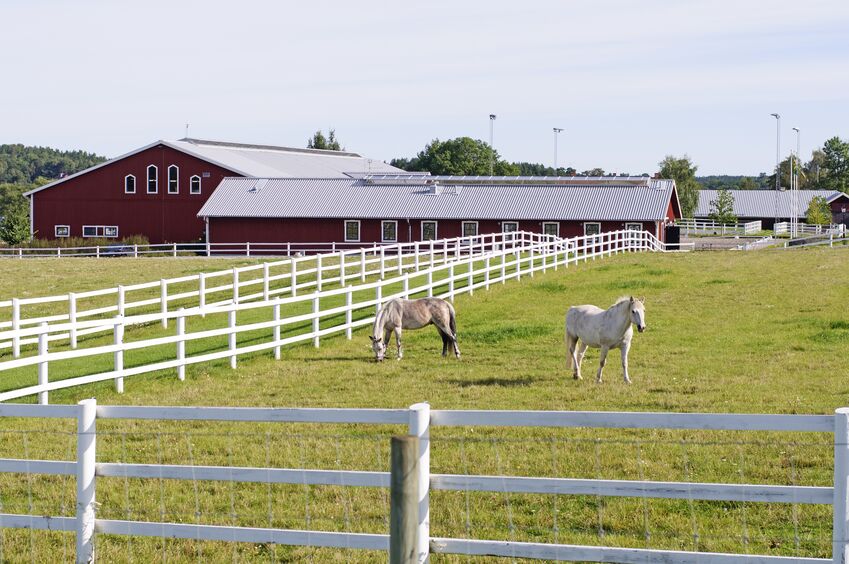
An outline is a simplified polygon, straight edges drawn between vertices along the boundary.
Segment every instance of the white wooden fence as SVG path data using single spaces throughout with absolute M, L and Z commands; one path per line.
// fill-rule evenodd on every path
M 94 557 L 95 533 L 355 549 L 388 550 L 389 535 L 99 519 L 97 515 L 97 477 L 324 485 L 386 488 L 389 484 L 389 473 L 341 470 L 116 463 L 96 460 L 96 419 L 223 421 L 278 423 L 334 423 L 406 425 L 409 434 L 419 438 L 419 507 L 417 532 L 418 562 L 426 562 L 430 553 L 496 556 L 553 560 L 640 563 L 656 562 L 741 564 L 782 562 L 846 564 L 849 530 L 849 408 L 837 409 L 834 415 L 785 415 L 669 413 L 433 410 L 424 402 L 405 409 L 307 409 L 190 407 L 97 406 L 95 400 L 86 400 L 77 405 L 0 405 L 0 417 L 55 418 L 77 418 L 77 456 L 75 461 L 0 459 L 0 472 L 76 476 L 76 517 L 11 514 L 0 514 L 0 527 L 49 530 L 76 531 L 77 562 L 91 562 Z M 833 487 L 645 481 L 444 474 L 430 474 L 430 429 L 459 426 L 578 428 L 725 430 L 833 433 L 834 464 Z M 829 504 L 833 506 L 832 559 L 682 551 L 432 537 L 430 533 L 430 490 L 498 492 L 524 494 L 581 495 L 770 503 Z
M 507 245 L 504 233 L 471 242 L 464 256 L 460 240 L 452 248 L 447 241 L 429 246 L 425 263 L 429 266 L 423 269 L 418 245 L 411 265 L 406 254 L 398 254 L 392 267 L 387 269 L 385 247 L 377 249 L 380 279 L 366 283 L 367 268 L 349 274 L 343 256 L 335 266 L 322 263 L 322 254 L 314 258 L 319 266 L 308 271 L 317 277 L 309 281 L 298 281 L 298 260 L 291 261 L 291 273 L 270 276 L 268 264 L 247 267 L 241 270 L 262 269 L 263 277 L 246 283 L 262 285 L 262 291 L 243 297 L 238 268 L 229 273 L 233 281 L 224 286 L 234 292 L 231 299 L 210 304 L 204 296 L 221 288 L 206 288 L 205 284 L 210 275 L 175 280 L 197 280 L 200 289 L 182 293 L 179 297 L 199 297 L 199 306 L 170 310 L 166 281 L 161 281 L 161 298 L 139 302 L 146 305 L 159 304 L 160 312 L 127 316 L 126 290 L 118 289 L 118 305 L 87 311 L 93 315 L 117 310 L 120 314 L 114 318 L 81 320 L 81 312 L 75 310 L 75 295 L 28 300 L 68 299 L 72 310 L 66 315 L 25 319 L 20 316 L 20 300 L 12 300 L 12 330 L 0 331 L 0 342 L 11 345 L 14 359 L 0 362 L 0 373 L 33 366 L 38 383 L 0 392 L 0 402 L 38 394 L 39 403 L 47 404 L 50 391 L 113 379 L 116 391 L 122 392 L 126 377 L 163 370 L 174 370 L 180 380 L 184 379 L 186 366 L 226 358 L 235 369 L 238 356 L 271 350 L 279 360 L 281 346 L 310 340 L 317 348 L 323 336 L 344 332 L 349 340 L 354 329 L 373 323 L 373 315 L 354 319 L 354 313 L 375 311 L 392 298 L 425 295 L 452 299 L 458 294 L 473 291 L 563 266 L 620 253 L 664 249 L 650 233 L 625 230 L 569 240 L 529 233 L 511 234 Z M 63 368 L 61 362 L 112 354 L 113 362 L 109 370 L 98 371 L 95 361 L 86 366 L 88 374 L 50 381 L 50 371 Z M 125 328 L 158 322 L 166 327 L 169 320 L 177 321 L 175 334 L 127 342 Z M 173 345 L 173 358 L 124 367 L 126 352 Z M 214 314 L 226 314 L 228 326 L 192 332 L 186 331 L 186 320 Z M 195 355 L 186 355 L 186 342 L 219 338 L 227 335 L 228 347 Z M 77 348 L 79 335 L 112 331 L 113 343 Z M 266 342 L 238 346 L 238 335 L 260 330 L 268 332 Z M 331 280 L 322 277 L 330 268 L 337 274 L 331 281 L 357 279 L 361 283 L 322 290 Z M 237 324 L 238 312 L 264 312 L 269 320 Z M 309 323 L 307 332 L 283 336 L 283 327 Z M 271 290 L 269 281 L 287 276 L 291 279 L 288 288 Z M 50 342 L 68 339 L 69 349 L 50 352 Z M 321 319 L 344 316 L 344 322 L 321 328 Z M 38 345 L 22 352 L 21 345 L 29 343 Z M 314 289 L 313 293 L 301 294 L 302 288 Z M 298 305 L 310 312 L 298 313 Z M 288 290 L 288 298 L 278 295 Z M 114 289 L 99 292 L 112 293 Z
M 828 234 L 832 233 L 838 235 L 843 235 L 845 232 L 845 225 L 841 224 L 819 225 L 802 223 L 798 223 L 796 229 L 798 235 L 813 235 Z M 776 235 L 789 234 L 791 231 L 791 226 L 789 222 L 777 222 L 774 227 L 774 232 Z
M 744 235 L 757 233 L 762 230 L 762 224 L 761 220 L 748 222 L 728 224 L 716 222 L 712 220 L 694 219 L 680 219 L 676 221 L 676 225 L 680 226 L 684 235 L 688 235 L 692 234 L 697 235 L 701 234 L 718 235 Z

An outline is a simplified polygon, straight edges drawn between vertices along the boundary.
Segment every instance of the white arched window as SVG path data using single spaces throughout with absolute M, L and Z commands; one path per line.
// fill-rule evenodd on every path
M 168 170 L 168 188 L 167 190 L 169 194 L 179 194 L 179 167 L 176 165 L 170 165 L 167 170 Z
M 201 179 L 199 175 L 195 175 L 190 177 L 190 194 L 201 194 Z
M 125 175 L 125 181 L 124 186 L 126 194 L 136 194 L 136 179 L 134 175 Z
M 154 194 L 158 192 L 158 168 L 154 165 L 149 165 L 147 168 L 147 194 Z

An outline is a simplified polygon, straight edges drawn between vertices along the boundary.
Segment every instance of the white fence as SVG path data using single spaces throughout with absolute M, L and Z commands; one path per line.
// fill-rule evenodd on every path
M 315 409 L 99 406 L 92 399 L 76 405 L 0 405 L 0 417 L 55 418 L 77 418 L 77 456 L 75 461 L 0 459 L 0 472 L 76 476 L 76 517 L 11 514 L 0 514 L 0 527 L 76 532 L 77 562 L 91 562 L 94 557 L 95 533 L 355 549 L 388 550 L 389 535 L 105 519 L 97 518 L 97 477 L 114 477 L 167 480 L 208 480 L 249 483 L 389 487 L 389 473 L 346 470 L 115 463 L 96 460 L 97 419 L 228 421 L 276 423 L 333 423 L 406 425 L 409 434 L 419 438 L 417 562 L 426 562 L 430 553 L 498 556 L 554 560 L 635 563 L 657 562 L 737 564 L 783 562 L 811 563 L 824 562 L 846 564 L 849 524 L 849 408 L 838 409 L 834 415 L 782 415 L 670 413 L 431 410 L 429 404 L 416 404 L 407 409 Z M 833 433 L 834 470 L 833 487 L 555 478 L 430 473 L 430 429 L 461 426 L 577 428 L 721 430 Z M 832 559 L 664 550 L 432 537 L 430 533 L 430 490 L 497 492 L 525 494 L 580 495 L 769 503 L 833 505 Z
M 39 403 L 47 404 L 50 391 L 113 379 L 116 391 L 122 392 L 125 377 L 163 370 L 175 370 L 178 378 L 184 380 L 186 366 L 227 358 L 234 369 L 240 355 L 272 350 L 279 359 L 281 346 L 310 340 L 317 348 L 322 337 L 343 332 L 350 340 L 353 329 L 372 324 L 376 311 L 389 299 L 418 295 L 437 296 L 453 300 L 456 294 L 474 291 L 571 264 L 624 252 L 663 250 L 663 245 L 647 232 L 619 231 L 569 240 L 529 233 L 487 235 L 470 241 L 458 240 L 450 245 L 448 240 L 428 245 L 424 261 L 418 243 L 412 255 L 396 254 L 394 264 L 388 266 L 385 246 L 376 250 L 380 279 L 363 283 L 369 273 L 365 250 L 360 251 L 359 271 L 350 272 L 344 254 L 335 255 L 339 263 L 328 265 L 324 255 L 291 260 L 288 274 L 270 274 L 271 263 L 216 273 L 139 285 L 145 288 L 160 286 L 160 296 L 132 304 L 126 301 L 127 289 L 122 287 L 86 293 L 90 295 L 117 294 L 118 304 L 81 312 L 76 307 L 79 295 L 37 298 L 0 303 L 12 307 L 11 330 L 0 331 L 0 345 L 12 348 L 14 359 L 0 362 L 0 373 L 34 367 L 38 383 L 0 393 L 0 402 L 38 394 Z M 85 367 L 85 375 L 49 381 L 50 370 L 62 370 L 63 362 L 112 354 L 113 360 L 108 370 L 99 370 L 93 358 Z M 51 301 L 69 301 L 69 314 L 24 319 L 21 313 L 21 304 Z M 125 328 L 160 322 L 166 328 L 169 320 L 177 322 L 175 334 L 127 342 Z M 125 353 L 165 346 L 173 347 L 167 360 L 147 360 L 129 368 L 124 366 Z M 186 343 L 227 336 L 227 348 L 187 356 Z M 187 321 L 215 314 L 226 315 L 227 326 L 192 332 L 186 330 Z M 78 336 L 107 331 L 113 334 L 112 344 L 97 344 L 78 349 Z M 198 289 L 170 297 L 168 282 L 197 281 Z M 238 336 L 255 331 L 268 331 L 263 343 L 238 346 Z M 199 298 L 196 306 L 171 310 L 168 302 L 178 298 Z M 127 308 L 138 305 L 158 305 L 157 313 L 126 315 Z M 233 276 L 224 286 L 209 288 L 205 283 L 215 275 Z M 237 314 L 264 314 L 266 320 L 237 324 Z M 213 303 L 206 299 L 209 292 L 232 291 L 230 299 Z M 311 330 L 283 337 L 283 327 L 308 324 Z M 239 274 L 251 269 L 261 269 L 262 277 L 242 283 Z M 69 349 L 50 352 L 51 341 L 69 341 Z M 270 282 L 288 277 L 289 286 L 272 290 Z M 321 328 L 321 320 L 344 316 L 344 321 Z M 302 271 L 298 266 L 302 260 L 316 260 L 316 267 Z M 249 284 L 263 288 L 258 292 L 243 296 L 241 290 Z M 79 319 L 117 310 L 118 315 L 111 318 Z M 299 279 L 299 273 L 315 276 L 308 281 Z M 37 344 L 31 348 L 22 356 L 22 345 Z M 331 282 L 341 283 L 337 288 L 322 289 Z M 353 277 L 359 284 L 343 285 Z M 314 289 L 313 293 L 301 294 L 304 288 Z M 336 276 L 327 279 L 328 271 Z
M 298 242 L 276 243 L 254 242 L 214 243 L 174 243 L 152 244 L 128 244 L 117 242 L 105 245 L 70 247 L 0 247 L 0 258 L 29 258 L 86 257 L 93 258 L 163 256 L 177 257 L 196 256 L 208 257 L 261 256 L 290 256 L 358 249 L 370 245 L 366 243 L 336 242 Z
M 799 235 L 816 235 L 833 233 L 842 236 L 845 232 L 845 225 L 841 224 L 821 225 L 808 224 L 804 223 L 799 223 L 796 228 Z M 774 231 L 775 235 L 790 234 L 791 227 L 789 222 L 779 222 L 775 224 Z
M 718 223 L 712 220 L 692 219 L 680 219 L 676 221 L 676 225 L 680 226 L 684 235 L 697 235 L 701 234 L 716 235 L 742 235 L 755 234 L 762 230 L 762 224 L 761 220 L 742 223 L 724 224 L 726 223 Z

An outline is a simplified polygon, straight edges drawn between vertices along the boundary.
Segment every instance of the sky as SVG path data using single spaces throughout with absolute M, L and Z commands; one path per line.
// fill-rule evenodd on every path
M 313 2 L 148 0 L 144 2 L 4 0 L 0 4 L 0 142 L 87 150 L 113 157 L 159 139 L 181 139 L 187 122 L 194 138 L 303 147 L 314 130 L 334 128 L 346 149 L 382 160 L 413 156 L 432 140 L 468 136 L 489 141 L 489 114 L 496 114 L 493 145 L 508 161 L 555 162 L 553 126 L 563 128 L 558 144 L 558 165 L 634 174 L 655 172 L 664 155 L 690 155 L 702 174 L 758 174 L 775 166 L 776 123 L 769 113 L 780 112 L 782 154 L 796 144 L 792 127 L 800 127 L 803 157 L 833 135 L 849 139 L 849 0 L 810 0 L 806 2 L 745 0 L 545 1 Z

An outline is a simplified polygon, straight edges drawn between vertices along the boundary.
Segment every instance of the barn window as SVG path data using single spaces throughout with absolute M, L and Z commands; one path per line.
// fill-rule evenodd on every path
M 360 242 L 360 221 L 356 220 L 346 220 L 344 225 L 345 229 L 344 235 L 345 237 L 345 242 Z
M 118 237 L 118 226 L 101 226 L 83 225 L 83 237 L 90 238 L 97 237 L 114 238 Z
M 170 165 L 168 168 L 168 194 L 179 194 L 179 169 L 177 165 Z
M 103 236 L 107 238 L 118 238 L 118 226 L 103 226 Z
M 478 222 L 474 221 L 463 221 L 462 224 L 462 231 L 463 237 L 472 237 L 477 236 L 478 232 Z
M 154 194 L 158 192 L 158 168 L 154 165 L 149 165 L 147 168 L 147 194 Z
M 511 234 L 519 230 L 519 223 L 514 221 L 506 221 L 502 223 L 502 232 L 506 234 L 504 237 L 504 241 L 514 241 L 515 236 Z
M 583 224 L 584 226 L 584 235 L 586 236 L 597 235 L 601 233 L 601 224 L 598 222 L 587 222 Z
M 398 238 L 397 233 L 397 221 L 392 220 L 382 221 L 382 242 L 397 242 Z
M 125 194 L 136 194 L 136 179 L 134 175 L 126 175 L 125 178 Z
M 542 226 L 543 228 L 543 234 L 553 236 L 559 236 L 559 230 L 560 226 L 559 222 L 543 222 Z
M 422 233 L 421 238 L 423 241 L 436 239 L 438 230 L 436 221 L 423 221 L 421 225 L 421 231 Z
M 625 230 L 632 231 L 642 231 L 643 229 L 643 224 L 638 222 L 628 222 L 630 223 L 625 223 Z
M 70 235 L 70 226 L 66 225 L 54 225 L 54 233 L 56 238 L 69 237 Z
M 196 175 L 190 177 L 190 194 L 201 194 L 201 178 Z
M 96 226 L 89 226 L 85 225 L 87 226 L 83 226 L 83 237 L 97 237 L 98 235 L 98 227 Z

